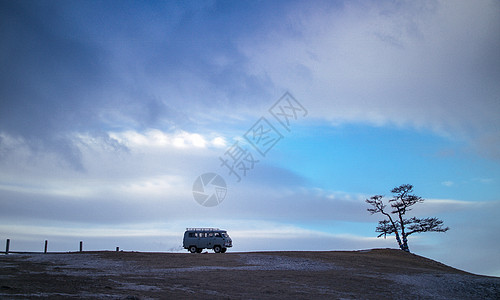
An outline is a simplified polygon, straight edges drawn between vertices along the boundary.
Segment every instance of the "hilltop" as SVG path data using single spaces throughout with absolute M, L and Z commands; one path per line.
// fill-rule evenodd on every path
M 392 298 L 449 299 L 500 299 L 500 278 L 474 275 L 417 255 L 393 249 L 373 249 L 360 251 L 327 251 L 255 252 L 214 254 L 119 252 L 99 252 L 32 254 L 12 254 L 0 256 L 0 298 L 63 298 L 156 299 L 173 297 L 192 298 L 234 298 L 274 299 L 282 298 L 369 299 Z

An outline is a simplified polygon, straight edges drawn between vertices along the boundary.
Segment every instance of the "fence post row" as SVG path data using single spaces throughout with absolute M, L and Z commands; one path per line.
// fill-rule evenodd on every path
M 9 254 L 10 250 L 10 239 L 6 239 L 6 241 L 5 254 Z M 45 240 L 44 245 L 44 252 L 45 254 L 48 253 L 48 240 Z M 79 252 L 83 252 L 83 241 L 80 241 L 79 246 Z M 119 247 L 116 247 L 116 252 L 120 252 Z

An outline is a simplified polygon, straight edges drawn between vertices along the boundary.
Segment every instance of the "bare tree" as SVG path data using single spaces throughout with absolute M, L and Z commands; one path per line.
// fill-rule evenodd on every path
M 421 203 L 425 200 L 413 194 L 413 186 L 409 184 L 405 184 L 390 190 L 394 197 L 388 201 L 393 211 L 388 212 L 384 203 L 382 195 L 374 195 L 365 201 L 373 207 L 367 209 L 371 214 L 380 213 L 384 215 L 387 219 L 380 221 L 375 232 L 381 233 L 376 237 L 386 236 L 394 233 L 400 249 L 410 253 L 407 237 L 413 233 L 430 232 L 445 232 L 450 229 L 443 226 L 443 221 L 435 217 L 423 218 L 419 218 L 413 217 L 409 219 L 404 218 L 406 212 L 410 211 L 412 206 L 418 203 Z

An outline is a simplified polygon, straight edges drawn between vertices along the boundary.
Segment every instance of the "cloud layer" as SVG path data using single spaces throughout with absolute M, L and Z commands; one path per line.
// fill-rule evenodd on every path
M 312 116 L 329 120 L 335 124 L 342 122 L 364 122 L 379 125 L 391 124 L 428 130 L 453 138 L 466 140 L 477 150 L 498 158 L 498 136 L 500 104 L 498 100 L 500 89 L 497 83 L 500 78 L 500 56 L 496 50 L 500 47 L 500 38 L 497 33 L 500 29 L 500 4 L 492 1 L 471 2 L 421 1 L 395 4 L 391 2 L 348 2 L 340 7 L 325 2 L 314 6 L 300 6 L 287 12 L 288 19 L 295 21 L 297 32 L 282 28 L 274 29 L 257 42 L 253 39 L 241 41 L 241 50 L 250 58 L 247 66 L 250 73 L 268 77 L 279 88 L 292 89 L 310 110 Z

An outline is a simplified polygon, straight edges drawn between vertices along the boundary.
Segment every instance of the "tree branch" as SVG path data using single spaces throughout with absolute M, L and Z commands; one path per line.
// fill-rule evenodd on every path
M 432 217 L 424 218 L 422 219 L 414 217 L 409 220 L 408 230 L 409 229 L 410 231 L 406 234 L 409 235 L 414 233 L 429 232 L 445 232 L 449 230 L 449 227 L 443 227 L 443 221 L 438 219 L 439 218 Z

